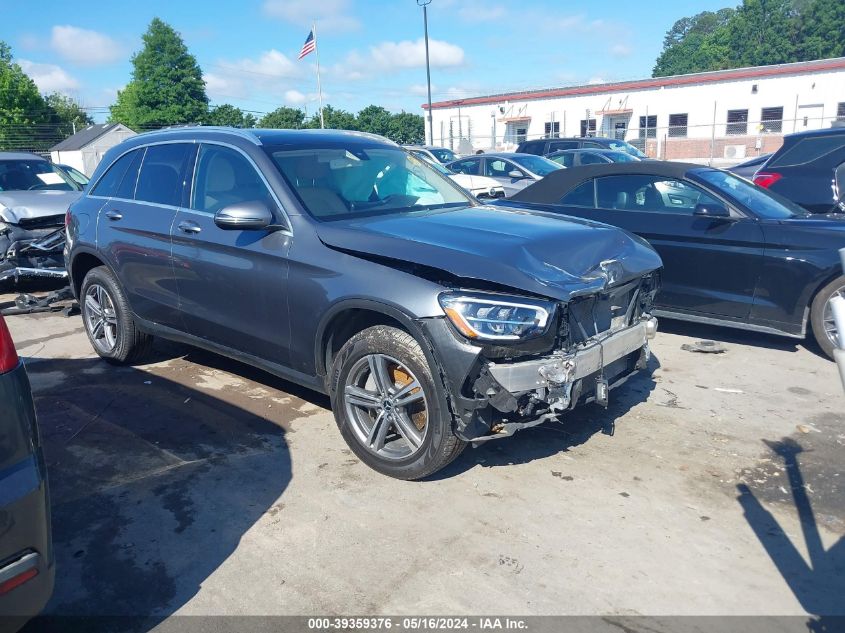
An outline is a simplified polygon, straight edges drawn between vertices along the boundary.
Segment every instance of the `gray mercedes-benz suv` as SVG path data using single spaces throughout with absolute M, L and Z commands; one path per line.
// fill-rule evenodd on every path
M 139 362 L 155 335 L 182 341 L 235 358 L 329 395 L 342 437 L 364 462 L 386 475 L 414 480 L 437 471 L 456 457 L 466 443 L 504 437 L 592 399 L 606 401 L 607 389 L 645 365 L 656 322 L 649 315 L 662 261 L 643 240 L 620 230 L 594 222 L 482 205 L 435 170 L 385 138 L 355 132 L 259 130 L 193 127 L 138 135 L 107 152 L 86 193 L 69 208 L 66 259 L 89 338 L 99 356 L 116 363 Z

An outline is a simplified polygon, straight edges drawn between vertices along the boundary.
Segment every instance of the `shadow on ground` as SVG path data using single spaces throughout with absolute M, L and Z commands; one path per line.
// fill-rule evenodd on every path
M 738 501 L 743 509 L 746 520 L 774 564 L 804 609 L 815 617 L 807 622 L 808 630 L 821 632 L 839 630 L 845 623 L 840 616 L 845 614 L 845 536 L 826 550 L 823 544 L 816 515 L 808 493 L 808 486 L 799 463 L 799 456 L 806 450 L 794 438 L 785 438 L 777 442 L 766 442 L 774 458 L 779 459 L 784 465 L 795 510 L 799 520 L 807 558 L 802 553 L 796 541 L 798 537 L 787 533 L 772 514 L 763 505 L 748 484 L 737 485 Z
M 247 530 L 266 515 L 272 517 L 293 474 L 283 430 L 277 425 L 227 401 L 191 387 L 134 369 L 110 367 L 99 360 L 52 359 L 29 363 L 48 466 L 57 575 L 56 589 L 43 617 L 32 622 L 25 630 L 64 630 L 69 622 L 55 616 L 150 616 L 163 619 L 188 602 L 203 583 L 234 551 Z

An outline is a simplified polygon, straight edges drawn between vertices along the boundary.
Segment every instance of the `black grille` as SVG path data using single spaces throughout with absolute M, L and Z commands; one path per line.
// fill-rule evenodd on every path
M 615 317 L 623 317 L 628 313 L 632 300 L 640 285 L 640 279 L 608 290 L 573 300 L 568 304 L 568 326 L 571 343 L 578 343 L 609 330 Z
M 52 215 L 54 216 L 49 216 L 34 218 L 26 218 L 22 219 L 18 222 L 18 226 L 27 230 L 32 230 L 54 228 L 58 228 L 64 226 L 64 215 Z

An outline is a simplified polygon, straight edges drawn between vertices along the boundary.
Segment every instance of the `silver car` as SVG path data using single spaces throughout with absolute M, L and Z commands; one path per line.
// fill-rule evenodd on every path
M 505 197 L 509 197 L 552 172 L 564 167 L 546 158 L 530 154 L 510 153 L 487 153 L 457 160 L 446 166 L 456 173 L 485 176 L 495 180 L 504 187 Z

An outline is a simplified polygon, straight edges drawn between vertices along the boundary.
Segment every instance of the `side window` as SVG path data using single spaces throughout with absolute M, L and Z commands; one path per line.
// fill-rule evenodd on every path
M 697 204 L 701 203 L 714 204 L 721 204 L 702 190 L 688 182 L 644 175 L 622 175 L 596 178 L 596 193 L 598 206 L 602 208 L 672 214 L 692 215 Z
M 592 179 L 582 183 L 570 191 L 560 199 L 560 204 L 573 206 L 594 207 L 595 205 L 594 186 L 595 180 Z
M 566 153 L 552 159 L 565 167 L 569 168 L 574 165 L 574 153 Z
M 146 149 L 142 148 L 133 152 L 133 158 L 121 182 L 114 195 L 115 197 L 130 200 L 134 198 L 140 168 Z
M 486 164 L 485 175 L 490 177 L 507 178 L 509 177 L 509 173 L 514 170 L 521 171 L 518 167 L 502 159 L 487 159 Z
M 833 135 L 813 137 L 801 139 L 789 149 L 777 156 L 766 165 L 767 168 L 772 168 L 801 165 L 818 159 L 832 152 L 845 148 L 845 134 L 835 134 Z
M 582 147 L 584 148 L 601 149 L 606 149 L 606 147 L 599 143 L 587 141 L 583 143 Z
M 135 199 L 139 201 L 176 206 L 180 206 L 182 201 L 182 192 L 186 162 L 192 146 L 186 143 L 169 143 L 160 145 L 153 145 L 148 147 L 142 162 L 135 192 Z
M 561 150 L 575 149 L 579 146 L 577 141 L 551 141 L 549 144 L 549 152 Z
M 581 165 L 598 164 L 602 164 L 608 162 L 600 155 L 594 153 L 588 152 L 582 152 L 580 155 L 580 161 Z
M 200 150 L 190 207 L 195 210 L 213 213 L 228 205 L 251 201 L 261 201 L 267 204 L 271 204 L 272 198 L 269 190 L 254 167 L 240 152 L 227 147 L 208 144 L 202 144 Z
M 107 169 L 105 173 L 97 182 L 90 195 L 109 197 L 114 197 L 129 166 L 133 159 L 142 150 L 135 150 L 125 154 L 119 158 Z
M 480 160 L 476 159 L 470 159 L 457 162 L 450 165 L 451 169 L 456 172 L 471 175 L 479 175 L 479 170 Z

